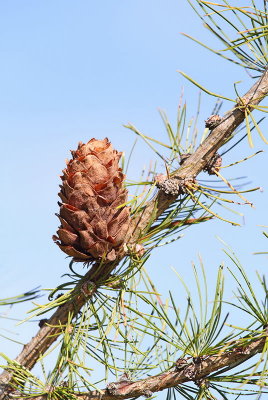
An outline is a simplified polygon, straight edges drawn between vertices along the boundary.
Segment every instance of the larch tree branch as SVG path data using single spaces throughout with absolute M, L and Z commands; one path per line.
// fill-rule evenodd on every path
M 243 363 L 257 354 L 262 352 L 267 338 L 267 330 L 264 330 L 264 333 L 252 340 L 247 345 L 241 345 L 243 339 L 236 342 L 236 346 L 230 351 L 220 351 L 215 355 L 202 356 L 197 362 L 185 360 L 182 364 L 183 359 L 179 359 L 176 365 L 166 372 L 137 381 L 123 380 L 117 382 L 109 383 L 105 389 L 97 391 L 96 390 L 86 393 L 75 393 L 76 400 L 120 400 L 132 398 L 137 398 L 141 396 L 150 397 L 155 393 L 170 388 L 175 387 L 187 382 L 193 382 L 198 386 L 205 385 L 209 387 L 209 378 L 210 374 L 223 370 L 226 368 L 231 369 Z M 46 400 L 53 392 L 53 388 L 48 388 L 48 393 L 37 397 L 27 397 L 27 400 Z M 16 400 L 24 400 L 19 395 L 14 393 Z
M 57 339 L 62 332 L 62 328 L 67 322 L 71 316 L 75 317 L 87 301 L 89 296 L 94 293 L 105 277 L 107 277 L 123 257 L 127 255 L 123 250 L 117 262 L 110 263 L 106 263 L 104 270 L 96 264 L 87 272 L 82 281 L 78 283 L 74 290 L 74 298 L 58 308 L 46 323 L 23 349 L 15 360 L 19 364 L 27 369 L 31 370 L 39 359 Z M 184 180 L 192 180 L 198 175 L 235 130 L 245 120 L 245 106 L 249 109 L 261 102 L 268 95 L 268 70 L 265 71 L 260 78 L 240 100 L 226 115 L 218 126 L 210 132 L 209 136 L 205 140 L 197 149 L 183 164 L 175 173 L 176 178 L 184 182 Z M 153 199 L 146 204 L 139 215 L 133 218 L 126 240 L 127 245 L 134 245 L 147 227 L 152 218 L 155 214 L 155 219 L 165 211 L 176 199 L 176 195 L 165 194 L 162 190 L 159 190 Z M 179 377 L 181 373 L 176 372 L 164 375 L 161 379 L 166 380 L 166 386 L 180 383 Z M 7 369 L 0 376 L 0 384 L 7 385 L 12 379 L 13 373 Z M 93 282 L 96 286 L 94 290 L 86 296 L 82 289 L 82 283 Z M 131 395 L 125 394 L 122 398 L 134 397 L 138 396 L 138 384 L 133 383 L 134 386 L 130 389 Z M 160 383 L 152 378 L 152 382 L 149 386 L 149 390 L 156 391 L 154 388 L 161 387 Z M 261 350 L 261 344 L 257 341 L 258 345 L 258 351 Z M 0 400 L 4 399 L 4 394 L 0 395 Z M 204 367 L 206 372 L 208 367 Z

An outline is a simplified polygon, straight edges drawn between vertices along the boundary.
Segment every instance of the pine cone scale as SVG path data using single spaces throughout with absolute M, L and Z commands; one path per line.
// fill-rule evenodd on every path
M 65 229 L 59 229 L 57 233 L 59 238 L 63 242 L 67 245 L 78 245 L 79 241 L 78 240 L 78 236 L 74 233 Z

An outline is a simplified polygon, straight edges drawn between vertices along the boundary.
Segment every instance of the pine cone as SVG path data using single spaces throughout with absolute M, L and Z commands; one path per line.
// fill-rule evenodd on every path
M 130 217 L 128 207 L 116 208 L 127 201 L 127 190 L 122 186 L 125 176 L 118 164 L 121 154 L 113 148 L 108 139 L 100 140 L 93 138 L 87 144 L 79 143 L 77 151 L 71 151 L 73 158 L 67 162 L 67 166 L 63 171 L 61 190 L 59 194 L 61 200 L 59 217 L 61 224 L 57 232 L 57 236 L 53 236 L 54 240 L 62 250 L 76 261 L 91 261 L 98 260 L 103 257 L 108 261 L 115 260 L 118 252 L 122 245 L 129 227 Z

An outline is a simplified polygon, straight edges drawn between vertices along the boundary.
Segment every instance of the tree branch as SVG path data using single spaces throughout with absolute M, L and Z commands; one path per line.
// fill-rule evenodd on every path
M 132 398 L 136 398 L 141 396 L 150 397 L 153 393 L 177 386 L 186 382 L 193 382 L 198 385 L 203 382 L 209 383 L 209 375 L 217 371 L 222 370 L 227 367 L 230 369 L 235 367 L 257 354 L 262 352 L 266 341 L 268 331 L 266 330 L 263 334 L 256 338 L 246 345 L 241 346 L 243 339 L 236 342 L 237 346 L 230 351 L 221 351 L 215 355 L 204 356 L 197 362 L 185 362 L 183 367 L 174 367 L 166 372 L 137 381 L 133 382 L 128 380 L 110 383 L 105 389 L 98 391 L 93 391 L 86 393 L 75 393 L 76 400 L 120 400 Z M 38 397 L 27 397 L 27 400 L 46 400 L 49 395 L 45 394 Z M 20 398 L 18 392 L 15 398 L 18 400 L 24 400 L 25 398 Z M 53 393 L 52 387 L 49 394 Z
M 257 105 L 268 93 L 268 71 L 266 70 L 260 78 L 242 98 L 239 103 L 232 109 L 228 113 L 219 125 L 211 131 L 210 135 L 206 139 L 188 159 L 183 164 L 176 172 L 176 176 L 180 179 L 194 179 L 203 169 L 208 162 L 222 145 L 245 119 L 244 105 Z M 81 283 L 78 283 L 74 290 L 77 294 L 76 298 L 59 307 L 46 323 L 23 349 L 15 360 L 17 362 L 28 369 L 32 369 L 41 355 L 43 355 L 62 332 L 61 326 L 67 323 L 70 313 L 74 317 L 86 302 L 88 298 L 81 293 Z M 140 215 L 132 220 L 129 232 L 126 238 L 126 243 L 131 244 L 135 243 L 141 235 L 154 214 L 156 219 L 160 215 L 175 201 L 176 196 L 172 195 L 167 195 L 163 191 L 159 190 L 155 197 L 145 205 Z M 99 265 L 94 265 L 83 278 L 83 282 L 88 280 L 95 282 L 97 288 L 101 279 L 102 283 L 104 272 L 106 277 L 116 266 L 120 260 L 116 263 L 106 264 L 103 270 L 97 267 Z M 7 384 L 12 380 L 12 372 L 6 370 L 0 376 L 0 383 Z M 127 254 L 122 251 L 121 259 Z M 0 400 L 4 399 L 4 394 L 0 395 Z M 137 395 L 133 394 L 130 397 Z
M 268 95 L 268 68 L 260 78 L 240 100 L 226 115 L 218 126 L 212 130 L 210 134 L 191 156 L 186 159 L 183 164 L 174 174 L 180 180 L 186 179 L 190 180 L 195 178 L 200 173 L 213 157 L 219 149 L 245 119 L 245 112 L 242 108 L 249 105 L 257 105 Z M 147 203 L 142 213 L 138 218 L 138 223 L 136 220 L 132 221 L 132 229 L 134 233 L 134 239 L 140 236 L 147 225 L 154 211 L 156 214 L 156 218 L 164 212 L 175 200 L 177 196 L 166 195 L 163 191 L 159 190 L 155 197 Z M 253 108 L 249 106 L 248 109 L 250 110 Z

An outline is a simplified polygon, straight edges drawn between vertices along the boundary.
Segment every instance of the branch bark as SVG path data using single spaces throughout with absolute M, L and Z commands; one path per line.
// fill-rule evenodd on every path
M 141 396 L 150 397 L 153 393 L 177 386 L 186 382 L 195 382 L 198 386 L 204 382 L 209 383 L 209 375 L 217 371 L 220 371 L 227 367 L 230 369 L 235 367 L 249 359 L 257 354 L 262 352 L 267 338 L 267 329 L 264 333 L 246 345 L 241 346 L 241 342 L 237 341 L 237 346 L 230 351 L 219 352 L 218 354 L 204 357 L 197 363 L 185 363 L 185 366 L 181 368 L 174 367 L 166 372 L 137 381 L 121 381 L 108 384 L 107 388 L 99 391 L 93 391 L 86 393 L 75 393 L 76 400 L 120 400 L 132 398 L 136 398 Z M 27 400 L 46 400 L 53 392 L 52 387 L 49 395 L 45 394 L 38 397 L 27 397 Z M 24 400 L 17 393 L 15 397 L 18 400 Z
M 266 70 L 260 78 L 242 98 L 236 106 L 228 112 L 222 121 L 210 134 L 206 139 L 188 159 L 184 162 L 182 167 L 177 170 L 176 175 L 179 179 L 193 179 L 202 171 L 204 167 L 217 151 L 236 129 L 245 120 L 245 113 L 242 105 L 256 105 L 262 101 L 268 94 L 268 70 Z M 74 317 L 86 302 L 88 297 L 82 295 L 80 282 L 74 290 L 78 293 L 75 299 L 70 301 L 58 308 L 54 314 L 49 319 L 46 325 L 41 328 L 28 344 L 26 344 L 21 352 L 15 360 L 18 363 L 30 370 L 58 337 L 62 333 L 61 326 L 65 324 L 69 318 L 70 312 Z M 163 191 L 159 190 L 155 197 L 150 201 L 146 205 L 139 216 L 133 219 L 126 240 L 127 244 L 134 244 L 142 234 L 154 214 L 156 219 L 160 215 L 175 201 L 176 196 L 172 195 L 167 195 Z M 97 286 L 100 279 L 103 279 L 103 270 L 100 272 L 95 264 L 87 273 L 83 279 L 84 282 L 88 280 L 95 282 Z M 12 373 L 7 370 L 0 375 L 0 383 L 7 384 L 12 380 Z M 105 265 L 105 270 L 107 274 L 111 272 L 117 264 L 114 263 Z M 4 400 L 4 394 L 0 395 L 0 400 Z M 123 251 L 120 260 L 126 255 Z M 130 397 L 137 395 L 133 394 Z

